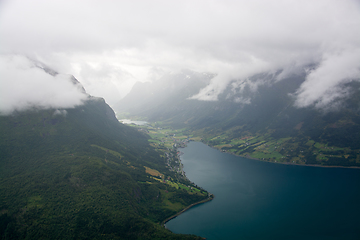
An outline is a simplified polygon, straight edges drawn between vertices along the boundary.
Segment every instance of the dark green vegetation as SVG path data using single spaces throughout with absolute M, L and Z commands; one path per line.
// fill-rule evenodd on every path
M 169 171 L 165 165 L 166 159 L 148 143 L 149 137 L 136 129 L 120 124 L 111 108 L 101 99 L 90 98 L 84 105 L 64 111 L 46 110 L 37 110 L 15 113 L 10 116 L 0 116 L 0 239 L 200 239 L 200 237 L 174 234 L 162 227 L 159 223 L 189 205 L 208 197 L 205 191 L 191 191 L 178 186 L 193 186 L 189 181 L 181 177 L 175 172 Z M 167 184 L 155 174 L 157 172 L 171 181 Z
M 153 87 L 158 89 L 156 94 L 141 105 L 138 93 L 142 87 L 138 86 L 122 101 L 127 103 L 127 109 L 118 108 L 119 116 L 137 117 L 152 122 L 156 122 L 174 129 L 186 129 L 186 134 L 200 137 L 207 144 L 238 155 L 275 162 L 303 164 L 312 164 L 328 166 L 360 166 L 360 85 L 357 81 L 342 86 L 348 90 L 348 98 L 338 99 L 325 109 L 321 109 L 313 107 L 299 108 L 294 106 L 295 100 L 294 93 L 305 80 L 305 73 L 289 77 L 280 81 L 276 81 L 276 76 L 280 73 L 258 75 L 242 83 L 234 82 L 228 86 L 226 90 L 218 96 L 219 100 L 210 102 L 187 99 L 200 90 L 200 83 L 204 83 L 197 74 L 184 73 L 181 80 L 179 76 L 167 80 L 172 83 L 172 89 L 178 89 L 170 97 L 167 93 L 171 90 L 168 86 L 162 89 L 155 82 Z M 182 80 L 191 86 L 189 91 L 184 91 Z M 136 105 L 131 105 L 131 99 L 137 99 Z M 193 86 L 189 82 L 188 77 L 194 82 Z M 259 82 L 267 82 L 268 84 L 256 84 Z M 152 89 L 148 85 L 142 88 Z

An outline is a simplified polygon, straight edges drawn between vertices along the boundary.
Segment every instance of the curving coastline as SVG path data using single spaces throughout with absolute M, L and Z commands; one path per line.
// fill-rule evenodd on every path
M 207 199 L 203 200 L 200 201 L 192 204 L 188 206 L 179 212 L 166 219 L 162 222 L 161 221 L 161 225 L 165 227 L 166 228 L 165 224 L 169 221 L 175 218 L 186 211 L 195 206 L 198 205 L 211 201 L 213 198 L 214 200 L 214 196 L 213 194 L 209 194 L 209 197 Z
M 165 224 L 172 219 L 176 218 L 176 217 L 193 207 L 197 205 L 205 203 L 212 200 L 214 197 L 214 195 L 210 193 L 208 193 L 208 198 L 192 204 L 186 207 L 177 213 L 173 215 L 161 222 L 161 226 L 165 227 L 166 228 Z M 178 147 L 177 150 L 179 152 L 178 154 L 178 159 L 180 164 L 179 164 L 183 173 L 183 175 L 186 179 L 187 178 L 185 173 L 182 168 L 181 158 L 180 157 L 183 153 L 180 151 L 179 150 L 179 148 L 182 148 L 187 146 L 185 143 L 183 147 Z

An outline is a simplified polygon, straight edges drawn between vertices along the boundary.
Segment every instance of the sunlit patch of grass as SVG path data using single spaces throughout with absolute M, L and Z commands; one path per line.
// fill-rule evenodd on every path
M 93 147 L 95 147 L 103 150 L 111 154 L 120 158 L 121 160 L 121 156 L 122 157 L 120 153 L 117 152 L 103 147 L 93 144 L 90 145 Z
M 144 166 L 146 170 L 145 169 L 146 173 L 147 173 L 153 176 L 162 177 L 163 179 L 164 175 L 158 171 L 154 169 L 152 169 L 148 167 Z
M 229 148 L 233 146 L 230 144 L 224 144 L 222 145 L 217 145 L 214 147 L 221 149 L 225 147 Z
M 203 139 L 200 137 L 191 137 L 190 140 L 195 141 L 200 141 Z

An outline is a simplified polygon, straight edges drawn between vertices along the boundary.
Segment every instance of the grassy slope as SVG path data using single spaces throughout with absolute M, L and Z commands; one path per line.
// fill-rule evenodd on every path
M 202 132 L 198 134 L 204 137 L 202 140 L 206 143 L 219 149 L 225 151 L 238 155 L 254 158 L 267 161 L 276 162 L 300 164 L 316 164 L 326 166 L 360 166 L 360 155 L 358 149 L 352 149 L 348 147 L 338 147 L 333 145 L 329 145 L 320 141 L 318 142 L 306 137 L 298 136 L 279 138 L 275 138 L 271 136 L 271 131 L 268 133 L 247 133 L 238 137 L 233 137 L 232 134 L 225 132 L 220 135 L 212 134 L 214 135 L 205 134 Z

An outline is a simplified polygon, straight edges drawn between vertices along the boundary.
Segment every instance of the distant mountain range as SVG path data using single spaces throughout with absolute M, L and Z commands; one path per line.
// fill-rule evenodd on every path
M 166 184 L 153 173 L 161 174 L 174 181 L 183 181 L 187 185 L 192 184 L 184 179 L 177 179 L 175 173 L 168 170 L 165 166 L 165 159 L 148 142 L 148 136 L 133 128 L 123 125 L 116 119 L 114 111 L 101 99 L 88 95 L 88 99 L 80 106 L 64 109 L 34 109 L 23 111 L 16 111 L 9 115 L 0 117 L 0 239 L 201 239 L 200 237 L 174 234 L 158 224 L 189 205 L 208 197 L 203 195 L 191 194 L 184 190 L 177 189 Z M 58 73 L 42 65 L 38 65 L 44 71 L 53 76 Z M 85 92 L 80 83 L 74 77 L 70 80 Z
M 119 116 L 140 117 L 152 122 L 158 121 L 175 128 L 187 128 L 191 133 L 202 137 L 203 141 L 210 145 L 235 154 L 268 161 L 289 163 L 346 166 L 360 166 L 360 82 L 353 82 L 346 84 L 349 94 L 347 98 L 339 99 L 334 103 L 332 108 L 322 109 L 313 107 L 299 108 L 294 106 L 295 100 L 294 94 L 307 77 L 305 71 L 289 76 L 279 82 L 278 77 L 281 72 L 257 75 L 243 81 L 232 81 L 218 97 L 218 101 L 201 101 L 189 98 L 197 93 L 206 86 L 214 75 L 184 71 L 177 74 L 169 74 L 154 83 L 137 83 L 129 94 L 117 104 L 114 108 Z
M 117 104 L 112 107 L 118 112 L 128 112 L 132 114 L 147 112 L 150 114 L 152 109 L 158 113 L 163 112 L 159 109 L 166 111 L 173 106 L 178 106 L 180 101 L 181 102 L 197 93 L 200 89 L 206 86 L 214 76 L 214 74 L 206 73 L 198 73 L 187 70 L 183 70 L 179 73 L 172 73 L 166 74 L 158 80 L 152 83 L 148 82 L 143 83 L 137 82 L 130 93 Z

